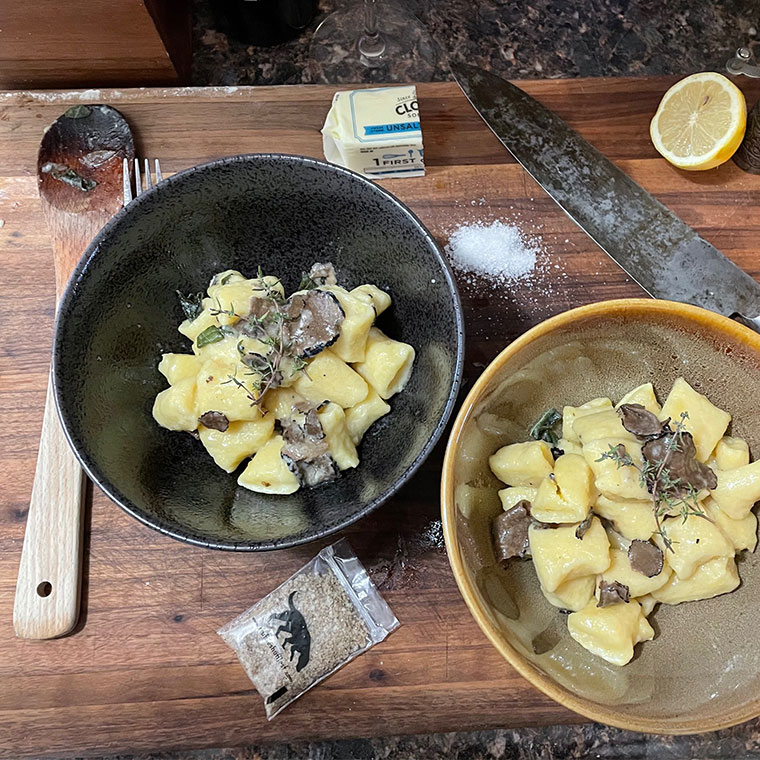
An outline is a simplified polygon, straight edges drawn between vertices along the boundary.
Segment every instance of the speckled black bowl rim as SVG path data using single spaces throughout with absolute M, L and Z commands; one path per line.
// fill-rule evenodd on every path
M 463 373 L 465 332 L 462 304 L 451 267 L 431 233 L 413 212 L 393 194 L 370 180 L 351 170 L 313 158 L 296 155 L 272 153 L 253 153 L 220 158 L 177 172 L 139 195 L 126 207 L 122 209 L 106 224 L 89 245 L 68 282 L 56 315 L 52 364 L 52 379 L 56 405 L 64 433 L 74 453 L 88 476 L 108 497 L 126 512 L 147 526 L 176 540 L 206 548 L 233 551 L 264 551 L 288 548 L 312 542 L 329 536 L 353 524 L 379 507 L 398 491 L 414 474 L 429 455 L 441 436 L 452 414 L 457 399 Z M 353 181 L 361 183 L 385 198 L 412 221 L 440 263 L 452 299 L 456 322 L 457 334 L 456 356 L 453 381 L 441 418 L 419 454 L 401 476 L 361 510 L 347 518 L 318 532 L 281 540 L 218 542 L 204 540 L 146 513 L 112 485 L 89 456 L 83 443 L 74 433 L 69 424 L 59 388 L 58 376 L 62 350 L 61 323 L 76 296 L 76 287 L 85 271 L 102 246 L 108 242 L 112 229 L 139 211 L 147 199 L 171 185 L 182 183 L 185 177 L 217 167 L 238 164 L 253 164 L 262 159 L 277 160 L 314 167 L 345 175 Z

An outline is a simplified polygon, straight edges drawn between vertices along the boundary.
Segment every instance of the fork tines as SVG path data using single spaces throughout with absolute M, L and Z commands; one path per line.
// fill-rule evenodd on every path
M 155 181 L 151 177 L 149 159 L 144 159 L 143 171 L 141 175 L 140 160 L 135 157 L 134 164 L 134 193 L 132 188 L 129 161 L 125 158 L 123 161 L 123 205 L 127 205 L 135 197 L 162 180 L 162 175 L 158 158 L 154 160 L 155 174 Z

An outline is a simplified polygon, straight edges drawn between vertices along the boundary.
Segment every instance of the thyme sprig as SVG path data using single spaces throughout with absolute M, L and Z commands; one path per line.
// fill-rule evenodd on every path
M 231 301 L 228 308 L 224 309 L 219 298 L 220 297 L 216 297 L 216 307 L 210 307 L 209 310 L 212 315 L 216 317 L 221 315 L 225 315 L 229 317 L 234 317 L 241 320 L 241 317 L 235 313 L 233 305 Z
M 610 445 L 608 451 L 602 453 L 596 461 L 613 460 L 618 468 L 633 467 L 639 472 L 640 483 L 650 493 L 657 527 L 657 534 L 661 536 L 665 548 L 673 553 L 673 541 L 668 537 L 661 518 L 677 510 L 684 523 L 690 515 L 710 519 L 699 506 L 698 497 L 699 491 L 689 483 L 684 483 L 682 478 L 674 477 L 667 466 L 671 453 L 683 450 L 684 442 L 685 422 L 689 413 L 685 411 L 680 414 L 680 419 L 665 430 L 663 437 L 664 445 L 664 454 L 657 460 L 652 462 L 645 459 L 642 465 L 636 464 L 622 442 L 616 446 Z
M 292 360 L 291 378 L 300 372 L 304 373 L 308 379 L 311 379 L 306 368 L 307 364 L 306 360 L 302 357 L 298 356 L 294 356 Z
M 255 352 L 247 352 L 242 339 L 237 345 L 242 361 L 251 371 L 252 385 L 258 395 L 254 396 L 245 385 L 235 378 L 230 378 L 237 386 L 245 389 L 254 406 L 260 406 L 267 392 L 281 385 L 283 378 L 284 360 L 288 359 L 292 362 L 291 377 L 301 371 L 305 372 L 306 363 L 304 358 L 292 354 L 292 343 L 284 326 L 291 320 L 285 309 L 288 302 L 276 287 L 280 282 L 271 283 L 266 280 L 260 266 L 257 275 L 261 286 L 253 289 L 264 294 L 262 298 L 268 302 L 268 310 L 260 315 L 251 314 L 247 317 L 248 327 L 251 332 L 258 333 L 261 341 L 268 346 L 267 354 L 263 355 Z
M 244 390 L 247 396 L 251 401 L 253 406 L 258 403 L 258 399 L 248 387 L 235 375 L 228 375 L 228 379 L 219 383 L 224 385 L 232 383 L 243 390 Z M 255 390 L 255 381 L 252 384 Z
M 264 292 L 266 298 L 279 305 L 283 305 L 285 301 L 284 295 L 265 279 L 261 266 L 257 266 L 257 278 L 262 286 L 253 288 L 253 291 Z M 277 278 L 274 285 L 280 285 L 281 281 Z
M 313 277 L 311 277 L 309 273 L 303 272 L 301 280 L 297 289 L 298 291 L 315 289 L 320 286 Z

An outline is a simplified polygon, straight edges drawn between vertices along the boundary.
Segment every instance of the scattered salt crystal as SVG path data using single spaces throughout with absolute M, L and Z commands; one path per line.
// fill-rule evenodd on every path
M 504 281 L 513 281 L 521 279 L 532 272 L 537 262 L 537 249 L 531 242 L 526 240 L 517 227 L 496 219 L 488 225 L 481 222 L 459 226 L 450 236 L 446 250 L 452 259 L 455 268 L 461 271 L 472 272 Z

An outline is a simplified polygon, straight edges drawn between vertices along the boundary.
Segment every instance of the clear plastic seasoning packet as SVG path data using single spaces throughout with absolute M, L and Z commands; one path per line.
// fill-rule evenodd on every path
M 379 592 L 346 540 L 342 539 L 325 549 L 276 589 L 239 616 L 219 629 L 218 633 L 236 653 L 247 674 L 264 700 L 267 717 L 271 719 L 294 700 L 345 664 L 384 639 L 399 626 L 399 622 Z

